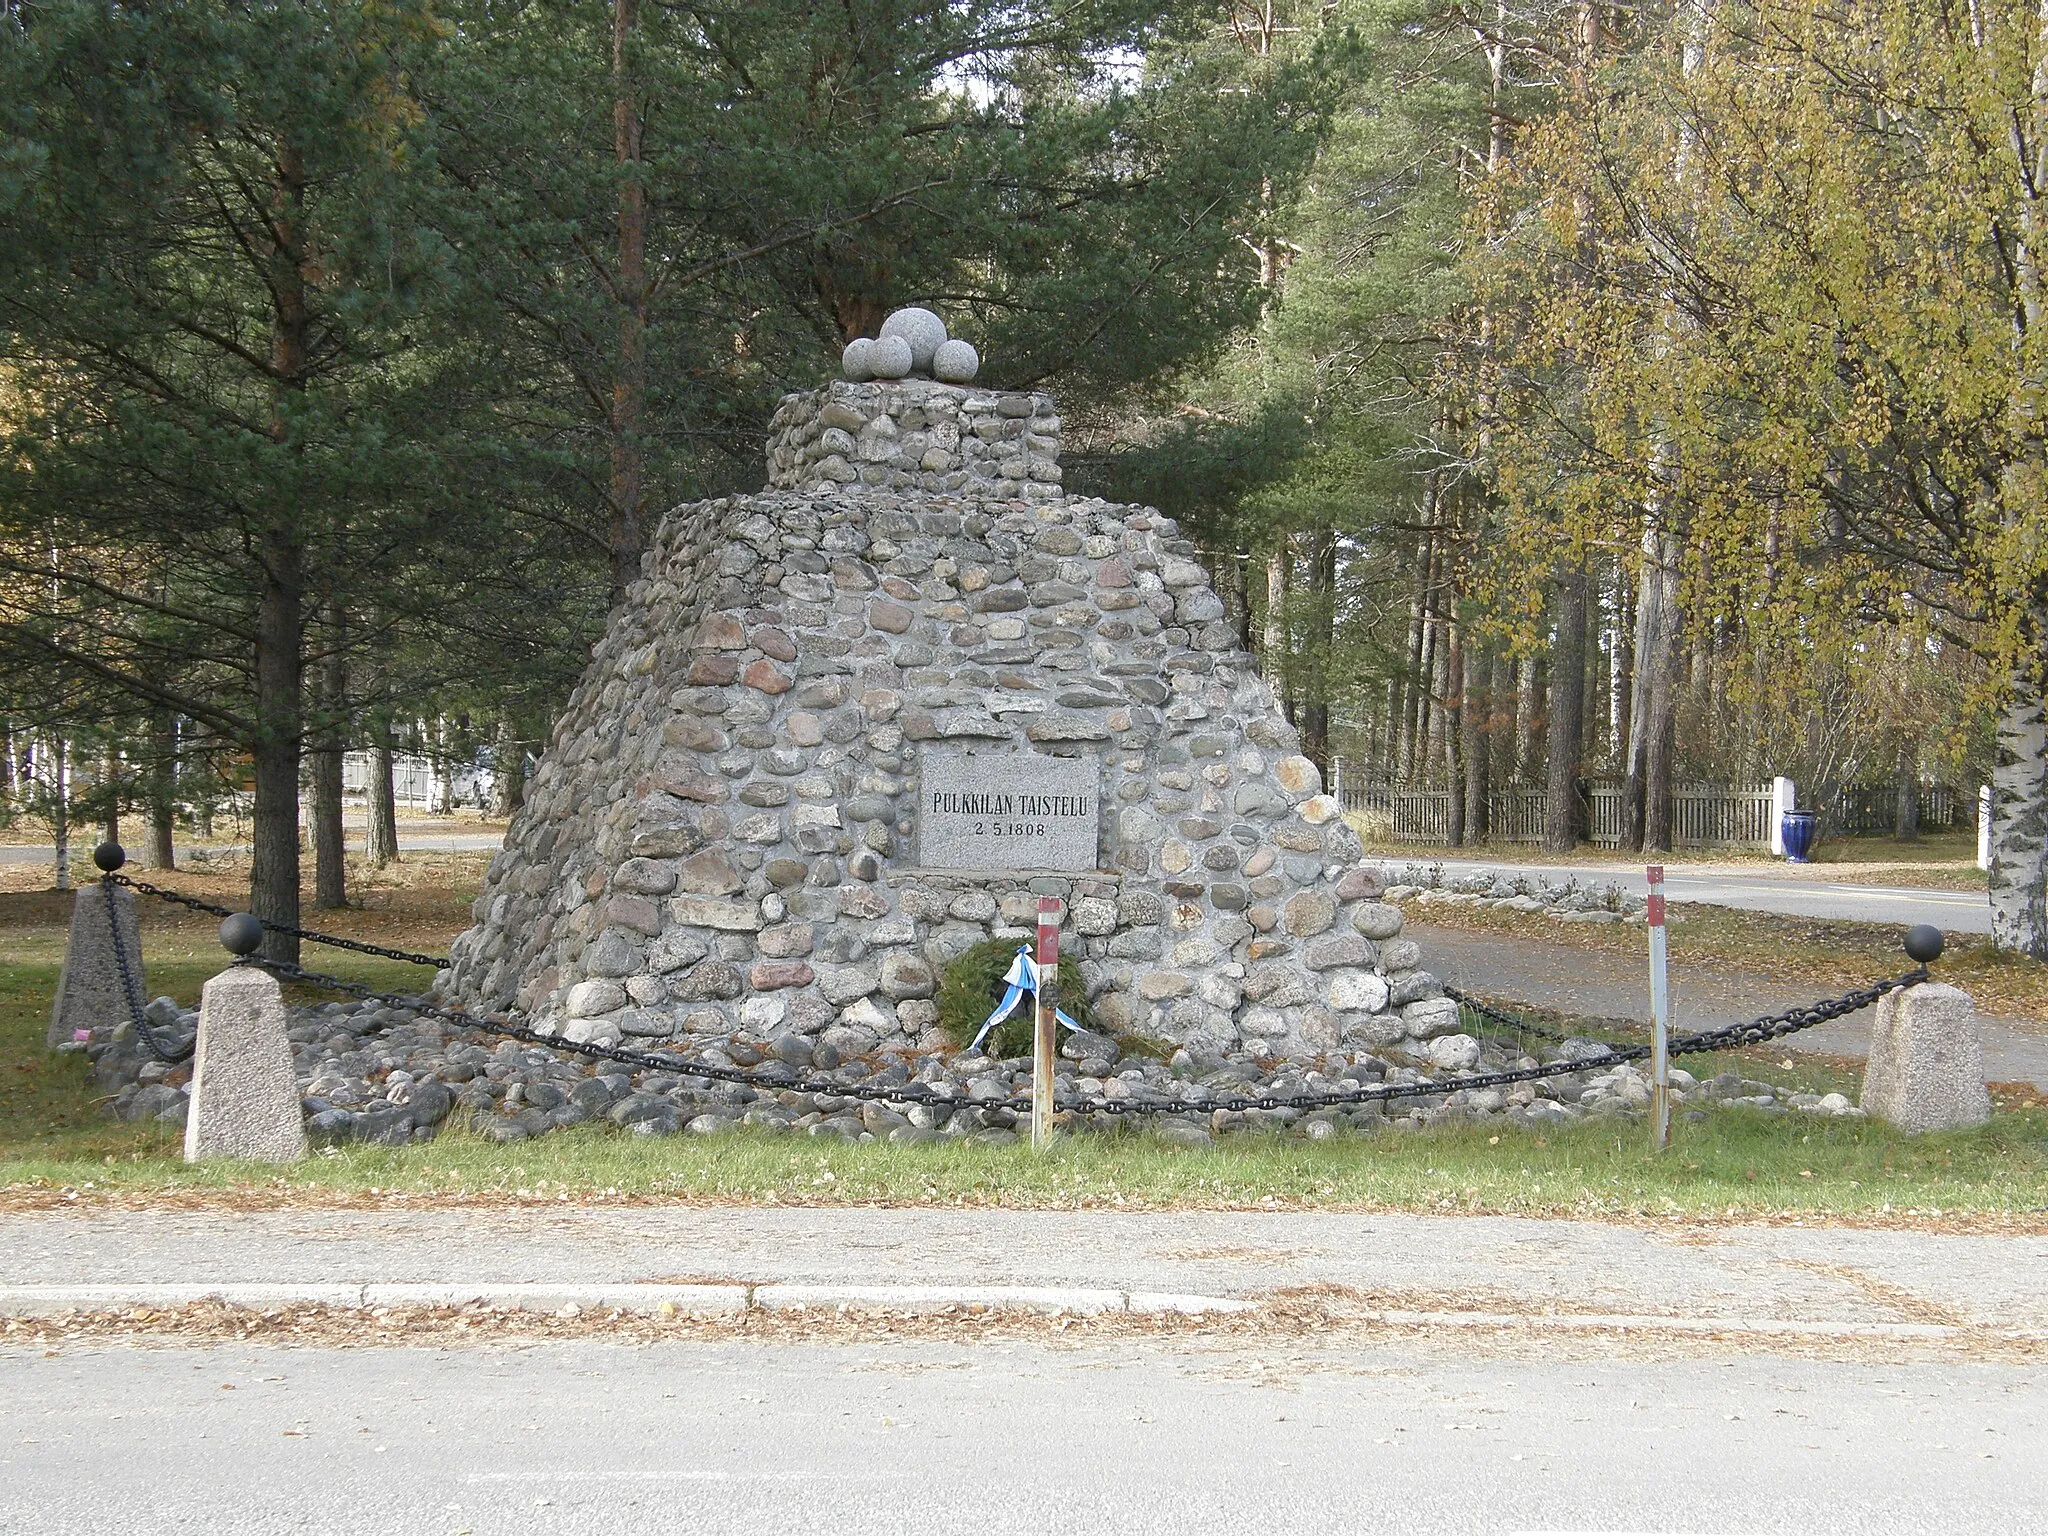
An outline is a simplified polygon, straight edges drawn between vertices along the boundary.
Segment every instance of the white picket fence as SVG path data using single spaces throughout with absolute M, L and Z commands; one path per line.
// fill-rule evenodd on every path
M 1672 798 L 1672 847 L 1772 847 L 1775 802 L 1772 783 L 1756 786 L 1696 785 L 1674 788 Z M 1616 782 L 1595 782 L 1591 794 L 1589 838 L 1598 846 L 1617 847 L 1622 842 L 1623 786 Z

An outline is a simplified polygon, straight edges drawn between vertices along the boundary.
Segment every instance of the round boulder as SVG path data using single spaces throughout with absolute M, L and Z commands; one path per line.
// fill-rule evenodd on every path
M 1431 1039 L 1427 1047 L 1427 1055 L 1432 1065 L 1441 1070 L 1457 1072 L 1468 1072 L 1479 1066 L 1481 1051 L 1479 1044 L 1473 1037 L 1463 1034 L 1450 1034 Z
M 931 372 L 936 352 L 948 341 L 944 323 L 933 311 L 919 307 L 908 307 L 891 313 L 884 321 L 880 330 L 880 339 L 900 338 L 909 346 L 912 358 L 911 369 L 918 372 Z
M 845 346 L 842 353 L 842 373 L 847 380 L 858 382 L 867 381 L 875 376 L 872 364 L 874 341 L 868 338 L 856 338 Z
M 899 336 L 884 336 L 871 344 L 867 357 L 869 369 L 874 378 L 889 380 L 904 378 L 913 371 L 914 355 L 911 343 Z
M 933 357 L 932 370 L 936 378 L 944 382 L 963 384 L 972 382 L 978 374 L 979 358 L 976 349 L 966 341 L 957 338 L 947 340 L 938 347 Z

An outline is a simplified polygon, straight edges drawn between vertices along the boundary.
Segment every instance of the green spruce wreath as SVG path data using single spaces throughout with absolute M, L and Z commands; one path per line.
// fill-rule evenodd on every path
M 966 1048 L 1006 991 L 1005 978 L 1019 947 L 1029 940 L 1001 938 L 979 942 L 943 967 L 936 999 L 941 1031 L 956 1051 Z M 1032 1008 L 1028 998 L 983 1041 L 983 1050 L 992 1057 L 1010 1059 L 1031 1055 L 1033 1040 Z M 1083 1029 L 1093 1029 L 1090 1005 L 1071 967 L 1062 967 L 1058 1006 Z

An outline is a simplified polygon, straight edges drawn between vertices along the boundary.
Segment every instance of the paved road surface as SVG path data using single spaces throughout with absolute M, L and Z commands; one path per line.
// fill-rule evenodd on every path
M 1675 865 L 1667 873 L 1667 892 L 1673 900 L 1700 902 L 1790 915 L 1903 924 L 1929 921 L 1954 934 L 1982 934 L 1990 932 L 1989 909 L 1984 895 L 1967 892 L 1854 885 L 1828 881 L 1806 874 L 1758 874 L 1726 869 L 1692 872 Z M 1483 869 L 1555 880 L 1570 872 L 1603 883 L 1611 881 L 1639 893 L 1645 888 L 1642 866 L 1599 861 L 1570 865 L 1518 865 L 1509 863 L 1441 860 L 1444 869 L 1462 872 Z M 409 835 L 401 828 L 400 847 L 420 851 L 490 851 L 502 846 L 502 834 L 435 832 Z M 0 846 L 0 863 L 47 863 L 51 852 L 45 847 Z M 80 869 L 89 867 L 90 847 L 81 844 L 73 853 Z M 350 829 L 350 846 L 360 845 L 360 832 Z
M 1134 1342 L 683 1343 L 636 1346 L 575 1342 L 452 1349 L 84 1345 L 0 1349 L 0 1532 L 714 1532 L 951 1533 L 1376 1532 L 1999 1533 L 2036 1529 L 2048 1499 L 2048 1372 L 2012 1364 L 1850 1364 L 1764 1357 L 1467 1359 L 1421 1345 L 1289 1346 L 1188 1338 Z
M 1288 1287 L 1331 1285 L 1463 1310 L 1500 1306 L 1745 1318 L 1847 1326 L 1935 1320 L 1956 1325 L 2048 1327 L 2048 1235 L 1763 1226 L 1664 1228 L 1525 1218 L 1298 1212 L 1074 1212 L 866 1208 L 562 1207 L 282 1211 L 67 1210 L 0 1214 L 0 1296 L 9 1287 L 92 1284 L 269 1282 L 630 1283 L 692 1279 L 771 1284 L 1087 1287 L 1248 1298 Z
M 435 832 L 409 835 L 401 828 L 399 845 L 402 851 L 493 851 L 502 846 L 504 834 L 498 832 L 452 833 Z M 47 846 L 0 846 L 0 864 L 49 863 L 53 854 Z M 90 843 L 73 845 L 73 874 L 82 877 L 91 873 L 91 847 Z M 359 849 L 362 843 L 360 829 L 349 829 L 345 838 L 349 847 Z M 247 853 L 247 845 L 225 845 L 208 850 L 217 853 Z M 192 850 L 177 846 L 174 851 L 181 864 Z
M 1710 904 L 1796 916 L 1902 924 L 1929 922 L 1953 934 L 1989 934 L 1990 916 L 1987 896 L 1977 892 L 1863 885 L 1828 881 L 1811 865 L 1805 871 L 1770 865 L 1767 872 L 1736 867 L 1698 868 L 1672 864 L 1666 870 L 1666 892 L 1670 900 Z M 1585 881 L 1616 884 L 1640 896 L 1647 890 L 1643 864 L 1593 860 L 1563 864 L 1529 864 L 1447 859 L 1427 861 L 1459 874 L 1485 870 L 1558 882 L 1569 873 Z M 1418 860 L 1389 860 L 1390 867 Z
M 1424 965 L 1447 982 L 1481 996 L 1514 1000 L 1588 1016 L 1648 1021 L 1647 960 L 1533 938 L 1433 926 L 1424 921 L 1409 921 L 1403 931 L 1423 948 Z M 1817 988 L 1723 966 L 1705 969 L 1675 963 L 1671 972 L 1673 1027 L 1687 1032 L 1720 1027 L 1816 1000 Z M 2048 1089 L 2048 1022 L 1979 1018 L 1979 1032 L 1989 1081 L 2030 1081 Z M 1782 1044 L 1791 1052 L 1866 1058 L 1875 1017 L 1874 1007 L 1785 1038 Z M 1887 967 L 1908 968 L 1904 955 L 1889 953 L 1873 956 L 1873 975 Z

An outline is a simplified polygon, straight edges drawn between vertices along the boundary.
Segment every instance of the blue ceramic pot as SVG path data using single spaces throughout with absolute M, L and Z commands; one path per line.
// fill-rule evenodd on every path
M 1802 863 L 1807 862 L 1816 837 L 1817 820 L 1815 812 L 1797 810 L 1784 813 L 1781 819 L 1781 835 L 1788 861 Z

